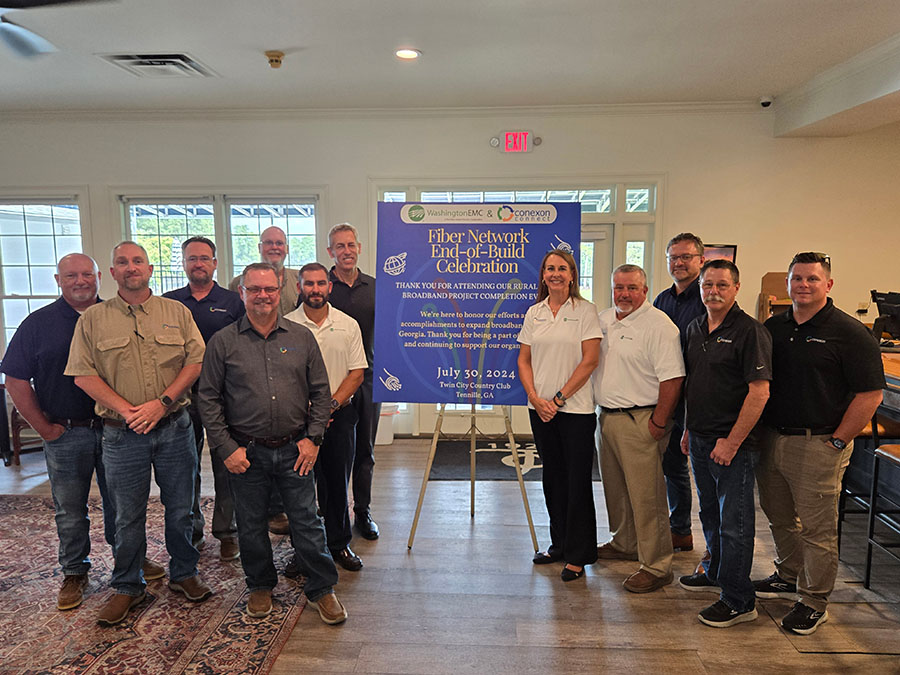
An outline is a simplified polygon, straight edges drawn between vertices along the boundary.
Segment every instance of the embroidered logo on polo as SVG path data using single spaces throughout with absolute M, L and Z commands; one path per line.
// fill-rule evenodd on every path
M 807 336 L 805 341 L 808 343 L 810 342 L 814 342 L 822 344 L 823 344 L 827 343 L 825 339 L 817 338 L 813 336 Z
M 725 343 L 729 344 L 733 343 L 733 340 L 719 336 L 716 340 L 717 343 Z
M 294 351 L 297 349 L 291 347 L 291 348 L 283 346 L 279 348 L 280 353 L 285 354 L 289 352 L 290 351 Z
M 210 312 L 228 312 L 227 308 L 222 308 L 210 307 Z
M 618 338 L 621 340 L 626 340 L 633 341 L 634 338 L 630 336 L 623 334 Z
M 161 328 L 167 329 L 171 328 L 178 329 L 180 328 L 180 326 L 163 323 Z

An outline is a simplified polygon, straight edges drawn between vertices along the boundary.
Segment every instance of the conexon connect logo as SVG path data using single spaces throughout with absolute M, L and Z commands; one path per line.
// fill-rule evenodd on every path
M 511 207 L 507 205 L 503 205 L 498 209 L 497 213 L 498 219 L 503 222 L 507 222 L 511 220 L 514 216 L 514 211 Z
M 409 207 L 408 212 L 408 216 L 411 221 L 416 222 L 421 222 L 425 218 L 426 212 L 423 206 L 419 205 L 414 205 Z

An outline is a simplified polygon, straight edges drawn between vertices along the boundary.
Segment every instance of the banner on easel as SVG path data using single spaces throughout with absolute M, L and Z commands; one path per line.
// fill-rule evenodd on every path
M 525 405 L 526 397 L 517 377 L 518 337 L 526 309 L 535 302 L 541 260 L 549 249 L 566 249 L 578 259 L 581 211 L 578 203 L 502 204 L 456 204 L 378 203 L 378 216 L 374 390 L 375 401 L 496 405 Z

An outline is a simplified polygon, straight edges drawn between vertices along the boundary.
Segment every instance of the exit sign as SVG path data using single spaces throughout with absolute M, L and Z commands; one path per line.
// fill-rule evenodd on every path
M 500 137 L 502 150 L 506 153 L 522 153 L 531 151 L 533 144 L 533 134 L 529 131 L 504 131 Z

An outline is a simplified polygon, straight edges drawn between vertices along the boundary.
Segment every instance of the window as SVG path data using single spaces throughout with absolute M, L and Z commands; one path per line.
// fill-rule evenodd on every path
M 268 228 L 275 226 L 280 228 L 286 233 L 288 240 L 288 257 L 285 264 L 289 267 L 300 268 L 305 264 L 316 260 L 315 232 L 316 228 L 315 203 L 271 203 L 229 202 L 227 211 L 230 225 L 233 269 L 237 274 L 248 264 L 259 261 L 258 243 L 261 233 Z
M 614 188 L 584 190 L 504 190 L 482 191 L 444 191 L 440 190 L 422 191 L 419 201 L 438 203 L 482 203 L 486 202 L 535 203 L 558 202 L 580 202 L 583 213 L 611 213 L 614 196 Z M 384 192 L 385 201 L 405 201 L 405 192 L 400 191 Z M 391 195 L 391 199 L 386 198 Z
M 154 271 L 150 284 L 154 293 L 160 294 L 186 285 L 187 279 L 183 271 L 181 245 L 188 237 L 203 236 L 214 241 L 218 261 L 217 280 L 224 287 L 248 264 L 259 261 L 258 243 L 262 232 L 272 226 L 280 227 L 287 235 L 289 248 L 286 265 L 295 268 L 316 259 L 317 196 L 260 198 L 259 196 L 189 195 L 173 189 L 174 195 L 120 195 L 128 240 L 132 239 L 146 248 Z
M 0 263 L 2 267 L 1 290 L 4 337 L 7 344 L 22 320 L 31 312 L 54 301 L 60 294 L 54 278 L 57 260 L 65 255 L 82 251 L 81 225 L 79 207 L 73 201 L 54 203 L 0 203 Z
M 187 279 L 183 271 L 181 243 L 192 236 L 205 236 L 215 242 L 215 228 L 212 203 L 128 203 L 128 217 L 130 236 L 147 250 L 149 261 L 154 267 L 150 285 L 154 293 L 158 295 L 186 285 Z

